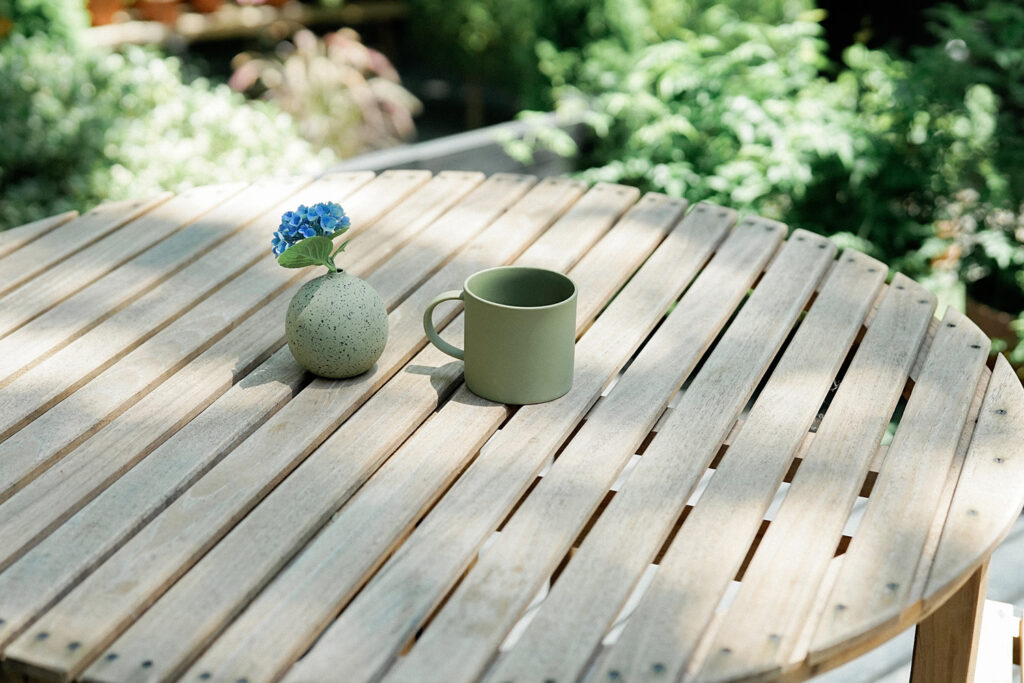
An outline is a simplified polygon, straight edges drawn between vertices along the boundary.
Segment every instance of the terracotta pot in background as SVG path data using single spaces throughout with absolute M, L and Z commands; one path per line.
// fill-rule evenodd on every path
M 136 0 L 134 5 L 142 19 L 150 21 L 157 21 L 166 24 L 174 24 L 179 16 L 181 7 L 180 0 Z
M 107 25 L 113 22 L 114 15 L 124 8 L 123 0 L 88 0 L 87 4 L 87 8 L 91 16 L 91 24 L 94 26 Z
M 189 0 L 192 7 L 197 11 L 201 13 L 211 13 L 216 11 L 224 4 L 224 0 Z

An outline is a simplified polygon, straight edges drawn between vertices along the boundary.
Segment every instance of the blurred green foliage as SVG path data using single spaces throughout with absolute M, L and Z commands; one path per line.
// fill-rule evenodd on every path
M 89 26 L 90 21 L 83 0 L 0 0 L 0 41 L 15 35 L 27 37 L 39 34 L 45 34 L 67 45 L 78 47 L 83 30 Z
M 117 53 L 78 49 L 42 34 L 27 38 L 15 34 L 0 45 L 0 182 L 0 228 L 9 227 L 74 208 L 82 211 L 106 200 L 149 195 L 164 189 L 180 190 L 190 186 L 321 168 L 332 159 L 330 152 L 317 152 L 297 135 L 291 118 L 266 103 L 248 103 L 225 85 L 214 86 L 202 79 L 184 82 L 179 61 L 133 47 Z
M 503 85 L 513 89 L 527 107 L 547 107 L 553 103 L 552 82 L 557 87 L 561 69 L 551 63 L 560 61 L 560 52 L 583 47 L 602 39 L 613 39 L 626 51 L 637 50 L 662 40 L 679 37 L 680 27 L 688 25 L 699 30 L 708 9 L 715 7 L 719 0 L 473 0 L 409 0 L 412 16 L 411 25 L 421 58 L 466 78 L 483 80 L 492 85 Z M 813 7 L 811 0 L 732 0 L 728 3 L 734 11 L 748 20 L 769 23 L 785 22 Z
M 594 129 L 593 145 L 583 156 L 584 178 L 629 184 L 698 201 L 707 199 L 831 236 L 839 243 L 869 252 L 936 290 L 944 302 L 963 308 L 968 296 L 1002 310 L 1024 312 L 1024 98 L 1024 8 L 1017 2 L 970 0 L 966 10 L 943 4 L 929 15 L 934 44 L 916 47 L 907 58 L 855 44 L 845 51 L 843 64 L 829 64 L 820 26 L 823 13 L 800 2 L 626 0 L 593 5 L 578 25 L 585 36 L 568 45 L 542 40 L 537 48 L 537 66 L 551 84 L 551 97 L 560 111 L 580 116 Z M 551 130 L 537 139 L 561 151 L 574 147 L 566 135 Z M 1013 360 L 1024 363 L 1024 343 L 1013 350 Z M 510 151 L 528 156 L 529 146 L 521 144 Z

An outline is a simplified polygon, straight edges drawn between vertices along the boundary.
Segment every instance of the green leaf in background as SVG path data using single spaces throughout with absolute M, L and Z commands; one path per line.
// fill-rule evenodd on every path
M 326 267 L 332 272 L 338 272 L 332 257 L 333 242 L 330 238 L 323 236 L 314 236 L 302 240 L 285 250 L 278 258 L 278 263 L 282 266 L 289 268 L 299 268 L 317 265 L 322 265 Z

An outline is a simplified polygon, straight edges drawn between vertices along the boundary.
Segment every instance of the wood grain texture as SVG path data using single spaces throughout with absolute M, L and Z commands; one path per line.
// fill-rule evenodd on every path
M 421 428 L 381 468 L 294 563 L 192 668 L 196 675 L 207 674 L 213 679 L 268 678 L 287 666 L 303 652 L 362 581 L 386 556 L 390 546 L 401 537 L 507 416 L 507 407 L 487 402 L 460 388 L 437 415 Z M 600 190 L 585 201 L 592 207 L 606 203 L 605 215 L 595 211 L 571 211 L 516 262 L 564 270 L 581 257 L 589 239 L 576 244 L 573 252 L 549 250 L 549 243 L 572 231 L 582 236 L 596 224 L 610 225 L 625 207 L 621 202 L 608 203 Z M 574 279 L 593 296 L 578 309 L 578 329 L 587 326 L 607 299 L 631 272 L 627 259 L 617 270 L 605 268 L 599 273 L 591 266 L 603 250 L 595 247 L 572 272 Z M 391 382 L 364 409 L 383 398 L 379 406 L 381 425 L 391 422 L 384 411 L 401 414 L 406 397 L 421 394 L 420 402 L 436 403 L 434 392 L 444 390 L 437 377 L 429 377 L 432 387 L 420 378 L 418 390 L 407 380 L 393 387 Z M 330 463 L 346 452 L 351 460 L 396 427 L 378 426 L 368 437 L 338 439 L 320 466 L 321 476 L 311 467 L 300 482 L 309 497 Z M 429 346 L 413 362 L 420 369 L 437 365 L 460 380 L 461 363 L 451 363 L 437 350 Z M 334 436 L 345 437 L 342 432 L 360 417 L 360 412 Z M 617 239 L 615 229 L 600 244 Z M 391 387 L 402 393 L 384 396 Z M 380 514 L 382 504 L 389 509 L 386 515 Z M 262 643 L 274 643 L 274 648 L 264 648 Z M 262 655 L 251 657 L 254 648 Z
M 149 200 L 154 205 L 140 217 L 63 261 L 61 267 L 61 277 L 38 278 L 22 285 L 0 298 L 0 336 L 5 335 L 57 304 L 72 294 L 191 223 L 244 188 L 244 184 L 236 183 L 191 189 L 170 199 L 166 194 Z
M 671 397 L 681 385 L 745 295 L 784 236 L 783 230 L 767 230 L 759 220 L 739 227 L 730 236 L 609 393 L 588 413 L 587 420 L 534 490 L 474 566 L 411 650 L 388 674 L 385 680 L 444 681 L 453 683 L 478 677 L 514 622 L 567 551 L 632 454 L 638 448 Z M 694 243 L 677 268 L 695 273 L 727 231 L 733 215 L 720 216 L 717 208 L 699 204 L 687 219 Z
M 735 577 L 777 491 L 830 388 L 883 281 L 887 268 L 873 259 L 847 250 L 827 279 L 709 483 L 660 562 L 659 571 L 597 674 L 598 678 L 614 673 L 628 681 L 661 680 L 681 674 L 696 648 L 721 599 Z
M 205 216 L 130 260 L 14 331 L 0 339 L 0 383 L 26 370 L 37 361 L 101 322 L 107 317 L 198 257 L 206 250 L 234 234 L 228 226 L 241 227 L 310 181 L 306 177 L 286 181 L 266 181 L 255 184 L 221 204 Z
M 101 424 L 105 427 L 62 460 L 60 468 L 51 468 L 0 507 L 0 518 L 11 523 L 0 534 L 4 537 L 0 568 L 31 543 L 59 523 L 202 410 L 284 341 L 280 321 L 295 287 L 281 293 L 249 319 L 240 322 L 235 318 L 279 292 L 284 284 L 298 277 L 310 278 L 316 273 L 285 270 L 267 257 L 152 338 L 0 447 L 28 453 L 31 445 L 38 446 L 37 458 L 42 460 L 45 444 L 56 457 L 66 450 L 79 429 L 91 433 Z M 308 201 L 324 196 L 347 196 L 344 200 L 362 227 L 371 223 L 426 177 L 383 176 L 357 191 L 336 181 L 322 180 L 309 187 L 297 200 Z M 211 347 L 148 394 L 144 393 L 167 375 L 168 365 L 176 359 L 186 361 L 225 328 L 231 330 Z M 105 422 L 118 407 L 140 400 L 112 423 Z M 263 251 L 267 229 L 259 234 Z M 356 260 L 354 274 L 365 274 Z M 280 213 L 267 214 L 275 223 Z
M 447 211 L 467 194 L 485 180 L 484 173 L 463 171 L 444 171 L 435 176 L 418 191 L 407 197 L 391 213 L 388 220 L 376 224 L 372 232 L 372 242 L 365 238 L 353 244 L 353 251 L 358 251 L 358 258 L 369 270 L 374 270 L 407 244 L 417 233 Z M 429 173 L 425 171 L 388 171 L 382 177 L 394 174 Z
M 237 260 L 225 268 L 223 256 L 214 252 L 207 254 L 155 287 L 34 367 L 6 385 L 0 399 L 0 439 L 4 439 L 67 396 L 118 359 L 134 349 L 137 345 L 198 303 L 255 260 L 265 248 L 251 228 L 229 239 L 231 253 L 237 253 Z M 9 483 L 4 481 L 2 495 L 10 495 Z M 125 229 L 111 235 L 115 237 L 125 235 Z M 145 218 L 153 218 L 155 211 L 147 214 Z M 20 470 L 14 470 L 14 476 L 21 476 Z M 172 200 L 156 210 L 172 204 Z
M 304 371 L 294 360 L 288 348 L 284 347 L 231 388 L 208 408 L 183 427 L 139 463 L 0 574 L 0 650 L 32 622 L 129 539 L 292 397 L 304 383 Z
M 739 590 L 717 632 L 712 634 L 707 663 L 695 658 L 687 674 L 702 680 L 730 680 L 739 676 L 772 675 L 790 662 L 805 624 L 871 460 L 891 418 L 935 306 L 935 298 L 907 278 L 897 274 L 860 345 L 774 519 L 747 568 Z
M 935 612 L 917 625 L 912 662 L 911 683 L 968 683 L 975 680 L 975 670 L 977 664 L 982 615 L 985 604 L 988 565 L 986 561 L 950 599 Z M 987 683 L 997 683 L 991 678 L 980 678 Z M 1006 669 L 1007 679 L 1012 671 L 1011 663 Z
M 682 397 L 679 404 L 561 574 L 541 608 L 516 645 L 489 673 L 489 680 L 574 680 L 581 672 L 634 586 L 672 529 L 687 500 L 832 261 L 836 248 L 824 238 L 798 230 L 777 256 Z
M 647 329 L 630 330 L 641 347 L 594 341 L 668 306 L 663 281 L 636 282 L 673 248 L 680 272 L 708 258 L 700 249 L 679 250 L 676 229 L 606 311 L 606 301 L 663 237 L 678 207 L 659 195 L 645 196 L 609 233 L 607 215 L 636 202 L 636 189 L 600 184 L 581 198 L 578 182 L 510 177 L 394 170 L 356 193 L 380 217 L 343 256 L 351 273 L 369 275 L 389 307 L 392 341 L 377 367 L 357 382 L 310 382 L 282 345 L 280 320 L 289 298 L 309 273 L 290 278 L 241 240 L 250 221 L 288 194 L 278 185 L 198 188 L 191 208 L 162 196 L 140 217 L 61 216 L 0 235 L 0 651 L 10 675 L 53 680 L 130 680 L 445 681 L 525 679 L 668 680 L 800 679 L 841 663 L 921 619 L 915 680 L 966 679 L 975 655 L 962 626 L 979 620 L 978 573 L 1024 503 L 1024 390 L 1003 357 L 983 367 L 988 341 L 959 313 L 927 321 L 935 302 L 902 275 L 879 291 L 877 263 L 852 252 L 826 266 L 811 289 L 814 304 L 744 420 L 720 404 L 758 384 L 706 381 L 715 391 L 699 416 L 685 404 L 726 337 L 696 364 L 749 282 L 738 268 L 729 294 L 705 272 L 644 345 Z M 461 365 L 423 342 L 419 315 L 427 300 L 476 270 L 512 260 L 571 272 L 579 284 L 578 352 L 586 351 L 585 392 L 573 392 L 562 410 L 510 409 L 477 398 L 461 386 Z M 692 458 L 692 431 L 729 421 L 694 505 L 657 515 L 689 497 L 704 457 Z M 660 551 L 658 572 L 618 610 L 638 574 L 631 564 L 660 536 L 674 540 Z M 853 334 L 860 345 L 824 417 L 814 416 Z M 876 441 L 898 394 L 911 400 L 892 448 Z M 858 493 L 883 510 L 843 536 L 848 509 Z M 212 248 L 244 256 L 235 268 L 189 270 Z M 463 334 L 458 305 L 437 311 L 447 339 Z M 770 524 L 762 520 L 765 504 L 783 479 L 792 483 Z M 54 283 L 39 260 L 68 261 L 67 282 Z M 777 352 L 752 333 L 751 351 L 734 366 Z M 719 604 L 740 563 L 742 584 L 729 610 Z M 696 366 L 699 371 L 674 409 L 664 404 Z M 679 461 L 660 478 L 651 463 L 663 450 Z M 970 342 L 967 361 L 950 350 L 949 334 Z M 166 297 L 145 296 L 168 281 L 182 285 Z M 599 646 L 614 617 L 617 644 Z M 95 330 L 109 330 L 109 349 L 99 347 Z M 705 220 L 732 212 L 703 205 Z M 743 228 L 782 227 L 756 218 Z M 760 252 L 774 271 L 782 256 Z M 573 209 L 544 231 L 572 199 Z M 718 380 L 737 369 L 723 363 Z
M 111 648 L 127 659 L 151 658 L 155 663 L 152 676 L 177 675 L 225 623 L 255 594 L 337 509 L 437 406 L 438 401 L 461 376 L 461 364 L 447 363 L 444 356 L 428 347 L 352 416 L 161 599 Z M 583 192 L 579 182 L 552 181 L 541 184 L 525 197 L 535 204 L 537 220 L 543 222 L 541 207 L 547 207 L 547 223 L 551 223 Z M 299 629 L 271 639 L 276 644 L 265 655 L 281 655 L 287 646 L 301 638 Z M 116 678 L 117 674 L 99 661 L 85 675 Z M 564 254 L 560 265 L 569 263 L 582 254 Z M 409 368 L 437 368 L 432 372 L 409 372 Z M 263 663 L 266 657 L 254 658 L 254 663 Z M 243 674 L 236 671 L 233 680 Z
M 64 224 L 78 217 L 79 213 L 76 209 L 34 221 L 23 225 L 0 231 L 0 258 L 4 257 L 25 245 L 43 236 Z
M 389 314 L 390 336 L 388 347 L 375 368 L 359 377 L 335 381 L 316 379 L 181 496 L 36 623 L 36 627 L 15 640 L 8 648 L 7 658 L 38 664 L 41 668 L 69 677 L 76 675 L 130 623 L 134 614 L 149 604 L 204 553 L 401 366 L 423 339 L 422 326 L 412 326 L 412 310 L 421 311 L 428 293 L 419 292 Z M 458 249 L 467 237 L 481 231 L 527 190 L 532 180 L 519 176 L 493 176 L 450 212 L 462 215 L 456 227 L 445 232 L 426 230 L 420 236 L 437 254 L 433 260 L 429 249 L 422 249 L 419 263 L 402 262 L 403 270 L 413 267 L 412 275 L 444 261 L 445 255 Z M 383 288 L 375 277 L 383 273 L 382 280 L 395 279 L 391 260 L 367 279 L 373 286 Z M 35 635 L 35 628 L 52 632 L 55 637 L 39 640 Z M 62 640 L 82 643 L 71 651 Z M 415 241 L 405 248 L 417 248 Z
M 375 677 L 425 620 L 473 558 L 482 543 L 504 517 L 607 384 L 695 273 L 674 270 L 691 244 L 687 230 L 677 226 L 577 344 L 575 385 L 565 397 L 547 404 L 523 406 L 452 487 L 406 541 L 321 638 L 313 650 L 290 671 L 285 680 L 318 680 L 328 671 L 340 671 L 347 680 L 358 681 Z M 668 199 L 660 198 L 648 202 L 652 213 L 674 208 Z M 651 231 L 658 223 L 636 211 L 637 227 Z M 365 643 L 367 647 L 351 647 L 355 642 Z
M 297 272 L 281 268 L 267 257 L 266 236 L 279 221 L 280 212 L 273 210 L 219 246 L 239 261 L 224 268 L 225 256 L 217 250 L 206 254 L 6 386 L 0 400 L 0 434 L 8 427 L 8 437 L 0 446 L 0 501 L 11 497 L 87 435 L 105 424 L 110 414 L 141 398 L 166 376 L 218 338 L 298 276 Z M 316 198 L 327 192 L 346 197 L 373 177 L 366 174 L 350 174 L 320 181 L 299 193 L 304 198 Z M 14 502 L 0 503 L 0 518 L 7 514 Z M 20 423 L 35 418 L 18 434 L 9 435 Z M 21 499 L 35 496 L 27 493 Z
M 944 587 L 953 584 L 970 571 L 977 558 L 987 557 L 1007 533 L 1024 504 L 1024 389 L 1006 358 L 998 355 L 974 432 L 933 561 L 924 596 L 938 596 Z M 925 610 L 930 606 L 926 599 Z
M 43 272 L 59 267 L 62 261 L 143 214 L 171 195 L 164 194 L 153 200 L 126 200 L 101 205 L 57 229 L 51 229 L 16 251 L 0 259 L 0 295 L 5 294 Z
M 983 370 L 989 347 L 988 339 L 971 321 L 950 307 L 946 313 L 876 481 L 863 518 L 846 553 L 842 567 L 811 646 L 811 661 L 827 659 L 831 650 L 849 648 L 852 643 L 888 623 L 897 621 L 904 607 L 918 601 L 910 590 L 935 516 L 946 512 L 939 509 L 941 494 L 968 417 L 970 406 Z

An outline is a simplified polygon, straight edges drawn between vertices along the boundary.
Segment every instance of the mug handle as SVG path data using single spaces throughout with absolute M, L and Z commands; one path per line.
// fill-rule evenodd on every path
M 464 351 L 445 341 L 440 337 L 432 321 L 432 314 L 435 307 L 443 301 L 452 300 L 462 300 L 462 290 L 450 290 L 439 295 L 433 299 L 424 312 L 423 321 L 424 329 L 430 341 L 439 349 L 443 352 L 460 360 L 464 360 Z

